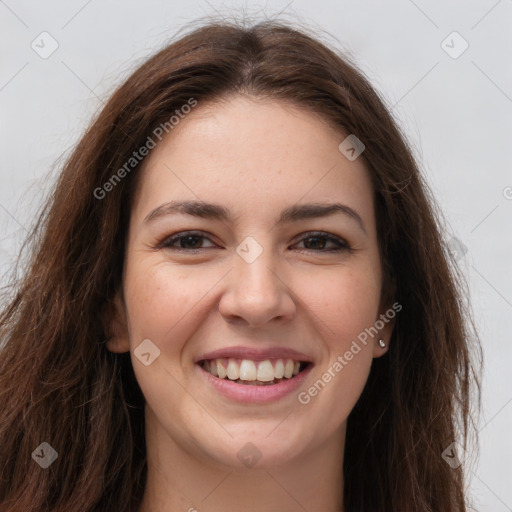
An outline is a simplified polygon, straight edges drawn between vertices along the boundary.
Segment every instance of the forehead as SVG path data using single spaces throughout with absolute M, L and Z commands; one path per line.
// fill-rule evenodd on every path
M 235 96 L 215 103 L 198 104 L 193 111 L 186 115 L 150 153 L 141 170 L 134 207 L 138 216 L 161 203 L 176 199 L 200 199 L 221 203 L 236 215 L 255 210 L 275 213 L 292 204 L 307 202 L 341 201 L 357 209 L 371 226 L 373 222 L 373 193 L 368 171 L 362 157 L 350 162 L 337 148 L 347 135 L 340 130 L 336 130 L 319 116 L 288 102 L 277 100 L 264 100 L 243 96 Z

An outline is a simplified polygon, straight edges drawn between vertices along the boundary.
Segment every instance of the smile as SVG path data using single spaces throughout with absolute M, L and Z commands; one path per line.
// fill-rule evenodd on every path
M 267 358 L 262 360 L 229 358 L 217 358 L 211 359 L 200 359 L 195 366 L 198 372 L 198 377 L 204 379 L 207 387 L 214 392 L 216 396 L 236 402 L 248 404 L 261 404 L 273 402 L 292 396 L 303 383 L 314 366 L 313 362 L 284 358 Z
M 217 358 L 215 359 L 199 361 L 200 366 L 211 375 L 220 379 L 232 381 L 238 384 L 258 386 L 275 385 L 287 379 L 291 379 L 307 368 L 309 363 L 291 359 L 268 359 L 261 361 L 257 361 L 249 359 L 227 358 Z

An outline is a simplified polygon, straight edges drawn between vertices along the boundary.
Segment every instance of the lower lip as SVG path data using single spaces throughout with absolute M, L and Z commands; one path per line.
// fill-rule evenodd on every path
M 262 403 L 275 401 L 290 394 L 300 386 L 309 374 L 313 366 L 310 362 L 307 368 L 294 377 L 272 385 L 254 385 L 238 384 L 232 381 L 218 378 L 214 376 L 197 364 L 199 370 L 204 376 L 209 384 L 210 384 L 221 394 L 232 400 L 245 403 Z

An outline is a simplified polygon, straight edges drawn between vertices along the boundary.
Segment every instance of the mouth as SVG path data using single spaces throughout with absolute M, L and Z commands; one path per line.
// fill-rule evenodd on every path
M 215 395 L 227 400 L 247 404 L 261 404 L 273 402 L 288 398 L 300 387 L 304 385 L 307 378 L 315 364 L 311 356 L 288 347 L 281 347 L 277 346 L 265 347 L 234 346 L 217 349 L 201 355 L 194 361 L 199 377 L 203 379 L 206 385 L 205 389 L 213 391 Z
M 215 358 L 213 359 L 204 359 L 196 362 L 202 369 L 216 379 L 233 383 L 245 386 L 270 386 L 277 385 L 283 382 L 292 380 L 312 367 L 312 362 L 288 358 L 271 358 L 263 360 L 258 360 L 234 358 Z

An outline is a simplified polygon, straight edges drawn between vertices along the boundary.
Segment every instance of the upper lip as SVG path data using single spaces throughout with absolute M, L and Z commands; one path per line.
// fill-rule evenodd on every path
M 290 359 L 303 362 L 312 362 L 312 358 L 303 353 L 293 349 L 284 347 L 279 347 L 259 348 L 238 346 L 226 347 L 208 352 L 201 355 L 195 359 L 195 363 L 204 360 L 210 360 L 220 358 L 230 358 L 245 359 L 257 361 L 261 361 L 269 359 Z

